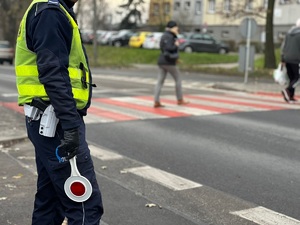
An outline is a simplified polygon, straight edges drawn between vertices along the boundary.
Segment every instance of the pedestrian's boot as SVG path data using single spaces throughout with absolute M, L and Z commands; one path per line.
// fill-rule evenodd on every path
M 186 101 L 182 99 L 183 100 L 178 100 L 177 103 L 179 105 L 184 105 L 189 104 L 189 101 Z
M 155 102 L 153 107 L 155 108 L 166 107 L 163 105 L 159 102 Z
M 289 103 L 291 99 L 291 95 L 288 89 L 286 88 L 287 89 L 283 89 L 281 92 L 282 95 L 285 101 Z

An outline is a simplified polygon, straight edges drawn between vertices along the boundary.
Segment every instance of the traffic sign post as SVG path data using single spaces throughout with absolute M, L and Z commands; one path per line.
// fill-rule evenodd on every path
M 240 27 L 240 31 L 242 35 L 242 36 L 246 38 L 246 51 L 245 64 L 244 73 L 245 71 L 244 83 L 247 83 L 248 81 L 248 77 L 250 66 L 249 68 L 250 60 L 250 56 L 251 49 L 250 51 L 251 45 L 251 36 L 252 38 L 255 34 L 257 29 L 257 24 L 255 20 L 251 18 L 245 18 L 242 22 Z M 240 53 L 240 59 L 242 56 Z M 254 59 L 254 55 L 253 53 L 253 57 Z M 239 52 L 241 53 L 241 51 Z M 241 60 L 240 61 L 241 63 Z

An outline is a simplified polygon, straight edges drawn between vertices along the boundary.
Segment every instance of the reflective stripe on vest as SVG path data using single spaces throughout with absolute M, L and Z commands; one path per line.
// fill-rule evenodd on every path
M 17 89 L 18 89 L 18 104 L 23 105 L 26 103 L 30 103 L 34 97 L 39 97 L 45 100 L 49 100 L 43 85 L 40 82 L 38 78 L 38 68 L 36 62 L 37 57 L 36 54 L 28 49 L 26 41 L 26 22 L 28 13 L 35 3 L 49 2 L 46 0 L 33 0 L 31 4 L 24 15 L 20 25 L 17 41 L 15 65 Z M 76 23 L 72 17 L 61 4 L 60 7 L 68 18 L 73 29 L 73 35 L 71 48 L 69 58 L 69 66 L 68 70 L 72 88 L 72 92 L 78 109 L 83 109 L 88 102 L 90 89 L 88 85 L 90 76 L 86 58 L 84 53 L 79 30 Z

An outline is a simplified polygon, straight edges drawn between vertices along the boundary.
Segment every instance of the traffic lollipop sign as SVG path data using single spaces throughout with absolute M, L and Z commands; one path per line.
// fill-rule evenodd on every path
M 71 167 L 71 176 L 65 181 L 64 188 L 66 195 L 72 200 L 76 202 L 83 202 L 87 200 L 91 196 L 92 192 L 92 188 L 91 184 L 88 179 L 82 176 L 81 175 L 78 170 L 76 163 L 76 156 L 69 160 Z

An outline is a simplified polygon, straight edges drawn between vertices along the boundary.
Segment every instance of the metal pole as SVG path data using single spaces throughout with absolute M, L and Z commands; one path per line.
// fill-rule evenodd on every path
M 247 34 L 247 38 L 246 51 L 246 57 L 245 70 L 245 74 L 244 83 L 246 84 L 248 81 L 249 66 L 250 54 L 250 48 L 251 32 L 251 22 L 250 18 L 246 18 L 248 19 Z

